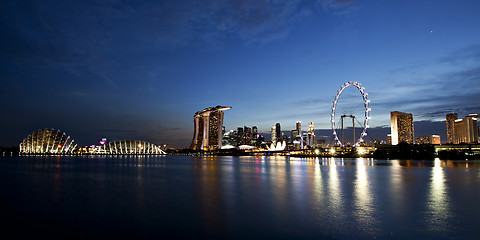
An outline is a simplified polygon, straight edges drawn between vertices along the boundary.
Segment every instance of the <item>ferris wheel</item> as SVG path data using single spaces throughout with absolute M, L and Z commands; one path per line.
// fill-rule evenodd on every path
M 360 143 L 364 141 L 363 137 L 364 138 L 367 134 L 368 123 L 370 118 L 369 114 L 371 110 L 369 107 L 369 102 L 371 101 L 367 99 L 368 93 L 365 92 L 365 88 L 360 86 L 362 84 L 355 82 L 347 82 L 338 90 L 334 100 L 332 109 L 331 114 L 331 124 L 333 132 L 333 136 L 337 145 L 341 146 L 345 146 L 343 142 L 343 118 L 348 117 L 352 118 L 353 126 L 354 134 L 353 132 L 354 140 L 354 147 L 359 146 Z M 341 115 L 342 135 L 342 140 L 339 139 L 336 129 L 335 115 L 338 101 L 341 94 L 348 86 L 353 86 L 357 88 L 362 96 L 364 109 L 363 129 L 358 139 L 355 138 L 355 126 L 354 124 L 355 116 L 351 115 Z

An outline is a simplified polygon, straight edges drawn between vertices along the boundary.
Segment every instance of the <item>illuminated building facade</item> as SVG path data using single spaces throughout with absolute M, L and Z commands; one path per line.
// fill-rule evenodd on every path
M 281 142 L 283 138 L 281 131 L 281 127 L 280 123 L 276 123 L 275 125 L 272 125 L 271 131 L 271 135 L 272 143 L 274 143 Z
M 251 144 L 252 134 L 252 129 L 246 126 L 244 126 L 243 143 L 245 145 L 249 145 Z
M 441 139 L 439 135 L 430 135 L 429 138 L 430 144 L 441 144 Z
M 455 144 L 466 143 L 478 143 L 479 139 L 478 140 L 479 135 L 478 124 L 477 120 L 479 116 L 478 114 L 471 114 L 463 119 L 459 119 L 455 120 L 454 125 L 454 142 Z
M 45 129 L 43 130 L 39 130 L 31 134 L 24 139 L 23 140 L 19 147 L 22 154 L 68 154 L 73 153 L 77 145 L 74 144 L 74 140 L 61 131 L 52 129 L 51 130 Z
M 275 144 L 277 142 L 276 131 L 276 125 L 272 125 L 271 130 L 271 142 Z
M 413 114 L 395 111 L 391 113 L 391 137 L 392 145 L 396 145 L 401 142 L 405 142 L 410 144 L 414 144 L 414 133 Z
M 448 113 L 450 114 L 446 114 L 446 118 L 447 136 L 447 143 L 453 143 L 455 138 L 455 134 L 454 129 L 455 131 L 454 124 L 455 120 L 459 119 L 458 118 L 458 115 L 455 113 Z
M 296 130 L 291 130 L 291 136 L 292 142 L 296 141 L 296 139 L 298 135 L 298 131 Z
M 301 129 L 301 121 L 297 121 L 296 123 L 296 127 L 297 137 L 301 137 L 302 134 Z
M 222 136 L 221 132 L 223 125 L 224 111 L 231 109 L 231 107 L 221 106 L 217 106 L 215 107 L 210 107 L 198 112 L 194 116 L 194 134 L 191 146 L 190 148 L 193 150 L 203 150 L 207 151 L 220 149 L 222 145 Z
M 150 154 L 148 155 L 155 154 L 166 154 L 160 147 L 154 144 L 145 141 L 137 140 L 121 140 L 119 141 L 109 142 L 98 147 L 91 153 L 96 154 Z
M 258 130 L 257 126 L 252 126 L 252 136 L 251 145 L 253 146 L 257 146 L 258 140 Z
M 306 145 L 312 147 L 314 147 L 315 143 L 315 139 L 314 126 L 314 122 L 310 122 L 309 125 L 309 129 L 307 133 L 307 141 Z
M 441 143 L 439 135 L 430 135 L 428 136 L 416 137 L 416 144 L 439 144 Z

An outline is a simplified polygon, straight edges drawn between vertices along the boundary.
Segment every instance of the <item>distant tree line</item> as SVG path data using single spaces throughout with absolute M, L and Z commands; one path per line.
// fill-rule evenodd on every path
M 378 159 L 403 159 L 426 160 L 432 160 L 438 157 L 443 160 L 455 160 L 476 159 L 480 159 L 480 154 L 474 152 L 470 149 L 458 150 L 442 150 L 437 153 L 433 144 L 410 144 L 402 142 L 397 145 L 380 145 L 376 146 L 377 150 L 373 154 L 373 158 Z
M 414 144 L 410 144 L 402 142 L 397 145 L 389 145 L 377 146 L 377 149 L 372 156 L 376 159 L 405 159 L 426 160 L 433 160 L 436 156 L 435 147 L 430 144 L 424 144 L 418 145 Z

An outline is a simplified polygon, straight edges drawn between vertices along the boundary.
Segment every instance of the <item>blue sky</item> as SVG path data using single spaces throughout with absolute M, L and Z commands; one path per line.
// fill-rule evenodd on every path
M 285 131 L 293 129 L 296 121 L 315 122 L 317 129 L 328 129 L 330 108 L 336 92 L 345 81 L 360 81 L 370 96 L 372 112 L 371 127 L 389 126 L 389 111 L 397 110 L 413 113 L 416 121 L 443 121 L 446 113 L 454 111 L 461 116 L 480 111 L 480 1 L 377 1 L 321 0 L 317 1 L 209 0 L 198 1 L 1 1 L 0 6 L 0 73 L 2 112 L 0 128 L 0 146 L 16 145 L 31 132 L 41 128 L 53 128 L 65 131 L 81 144 L 92 144 L 102 137 L 114 139 L 140 139 L 176 147 L 189 147 L 193 133 L 193 113 L 207 107 L 219 105 L 233 106 L 224 116 L 226 129 L 256 125 L 263 132 L 267 132 L 272 125 L 279 121 Z M 439 129 L 432 129 L 432 134 L 438 133 Z

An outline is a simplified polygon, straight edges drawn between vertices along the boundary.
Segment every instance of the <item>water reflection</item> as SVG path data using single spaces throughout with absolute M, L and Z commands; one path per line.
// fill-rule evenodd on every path
M 359 158 L 356 162 L 356 175 L 354 195 L 355 199 L 355 210 L 354 214 L 358 223 L 363 231 L 367 234 L 374 234 L 376 230 L 375 227 L 375 219 L 372 214 L 373 214 L 374 209 L 370 186 L 369 178 L 366 166 L 370 163 L 367 159 Z
M 8 184 L 8 192 L 17 192 L 18 197 L 7 202 L 14 207 L 6 216 L 11 219 L 19 209 L 29 208 L 28 213 L 36 214 L 30 202 L 38 202 L 38 206 L 51 206 L 34 217 L 41 219 L 55 209 L 67 210 L 57 213 L 60 219 L 68 219 L 67 213 L 76 216 L 86 212 L 91 212 L 79 226 L 101 226 L 105 222 L 121 223 L 147 235 L 168 232 L 191 238 L 284 238 L 370 239 L 376 237 L 380 239 L 424 239 L 455 238 L 457 234 L 454 229 L 473 229 L 457 238 L 471 239 L 478 235 L 474 225 L 478 211 L 475 205 L 479 198 L 474 193 L 480 191 L 480 166 L 478 161 L 416 161 L 357 159 L 267 157 L 190 157 L 108 156 L 79 158 L 57 157 L 44 157 L 33 160 L 26 158 L 15 161 L 0 161 L 3 182 Z M 20 201 L 30 196 L 39 196 L 27 203 Z M 118 229 L 115 223 L 111 229 Z
M 328 197 L 329 195 L 328 202 L 329 210 L 333 213 L 332 217 L 335 218 L 335 221 L 341 221 L 341 218 L 343 218 L 343 204 L 342 192 L 343 188 L 340 185 L 340 179 L 339 179 L 337 166 L 338 162 L 334 159 L 330 159 L 328 163 L 329 164 L 328 181 Z M 343 160 L 340 162 L 343 163 Z
M 449 206 L 449 201 L 447 191 L 446 181 L 444 172 L 444 168 L 446 163 L 439 160 L 440 159 L 435 159 L 433 169 L 432 167 L 431 174 L 428 201 L 427 208 L 428 206 L 428 213 L 427 215 L 429 224 L 429 228 L 431 231 L 440 232 L 446 231 L 449 229 L 447 223 L 449 219 L 450 215 Z
M 215 159 L 211 157 L 199 157 L 194 159 L 192 166 L 194 170 L 194 190 L 196 191 L 195 198 L 198 205 L 195 207 L 199 212 L 198 216 L 202 218 L 197 220 L 204 225 L 205 233 L 207 236 L 212 237 L 217 236 L 218 232 L 221 232 L 225 226 L 222 217 L 222 212 L 219 210 L 223 209 L 223 205 L 221 193 L 222 193 L 220 165 L 222 161 L 210 161 Z M 217 233 L 216 229 L 220 229 Z

